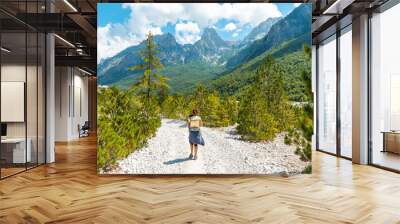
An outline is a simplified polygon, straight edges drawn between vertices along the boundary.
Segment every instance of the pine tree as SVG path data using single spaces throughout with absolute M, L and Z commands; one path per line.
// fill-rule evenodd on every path
M 295 122 L 293 111 L 288 101 L 284 87 L 283 75 L 283 71 L 279 64 L 274 61 L 271 55 L 269 55 L 265 58 L 265 62 L 257 69 L 253 83 L 251 87 L 240 100 L 238 120 L 238 131 L 245 138 L 253 140 L 272 140 L 278 132 L 281 132 L 286 130 L 293 126 Z
M 241 99 L 239 108 L 238 117 L 238 125 L 237 130 L 239 134 L 241 134 L 244 139 L 249 140 L 255 141 L 264 140 L 271 140 L 275 138 L 277 131 L 277 124 L 273 116 L 268 112 L 267 108 L 267 104 L 264 98 L 258 88 L 254 85 Z
M 167 81 L 170 80 L 166 77 L 158 73 L 158 71 L 162 70 L 163 66 L 160 60 L 157 56 L 158 50 L 157 52 L 156 45 L 153 40 L 153 36 L 150 31 L 147 35 L 146 46 L 144 50 L 140 52 L 140 53 L 143 58 L 143 63 L 141 64 L 129 67 L 128 69 L 132 71 L 143 71 L 143 75 L 142 75 L 137 83 L 132 86 L 136 89 L 139 89 L 140 92 L 144 94 L 146 100 L 149 101 L 152 96 L 156 94 L 165 93 L 169 87 Z
M 284 86 L 283 74 L 284 74 L 282 67 L 277 63 L 274 60 L 271 55 L 268 55 L 265 60 L 265 63 L 257 70 L 256 81 L 256 86 L 261 92 L 266 102 L 267 106 L 267 111 L 274 117 L 277 122 L 278 126 L 277 127 L 279 131 L 284 131 L 294 125 L 295 120 L 294 115 L 288 100 Z
M 204 114 L 206 109 L 206 102 L 208 95 L 207 91 L 204 86 L 200 84 L 201 85 L 197 85 L 195 90 L 191 98 L 191 101 L 194 107 Z
M 233 125 L 237 122 L 238 116 L 238 102 L 235 96 L 228 96 L 227 98 L 223 100 L 223 104 L 224 108 L 226 108 L 228 118 L 229 122 L 229 125 Z
M 285 137 L 286 143 L 289 144 L 293 143 L 297 146 L 296 150 L 296 154 L 299 155 L 301 160 L 306 161 L 310 161 L 312 156 L 311 149 L 311 140 L 313 132 L 313 97 L 312 93 L 311 72 L 309 67 L 305 67 L 301 72 L 303 84 L 305 86 L 306 100 L 305 104 L 298 108 L 296 108 L 297 122 L 295 129 L 291 129 Z M 306 56 L 308 60 L 311 60 L 311 50 L 308 45 L 304 45 L 303 52 Z M 311 164 L 304 169 L 303 173 L 311 173 Z

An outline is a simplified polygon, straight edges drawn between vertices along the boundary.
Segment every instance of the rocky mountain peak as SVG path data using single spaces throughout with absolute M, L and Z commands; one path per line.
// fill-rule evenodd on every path
M 202 43 L 208 45 L 206 46 L 215 47 L 223 47 L 227 46 L 227 44 L 218 34 L 214 28 L 205 28 L 203 31 L 203 33 L 200 40 L 197 42 Z

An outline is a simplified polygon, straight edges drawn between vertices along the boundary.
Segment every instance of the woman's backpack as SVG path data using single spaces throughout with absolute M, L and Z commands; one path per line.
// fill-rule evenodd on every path
M 199 131 L 200 129 L 201 118 L 198 116 L 191 116 L 190 118 L 189 116 L 189 121 L 188 121 L 189 123 L 190 131 Z

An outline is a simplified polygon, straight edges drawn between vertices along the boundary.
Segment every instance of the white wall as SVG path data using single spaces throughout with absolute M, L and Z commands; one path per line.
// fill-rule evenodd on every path
M 68 127 L 69 129 L 68 121 L 69 113 L 68 109 L 69 107 L 68 103 L 69 97 L 68 95 L 70 82 L 70 78 L 68 74 L 70 69 L 66 67 L 56 67 L 55 70 L 55 114 L 54 112 L 55 118 L 55 141 L 64 141 L 68 140 Z
M 12 81 L 25 82 L 25 79 L 26 69 L 25 65 L 11 64 L 6 64 L 1 66 L 1 80 L 4 81 Z M 25 122 L 7 122 L 7 137 L 25 137 Z M 7 110 L 7 108 L 0 108 L 3 110 Z
M 83 125 L 85 121 L 88 121 L 88 79 L 86 76 L 82 76 L 82 73 L 79 73 L 79 75 L 75 75 L 77 70 L 75 70 L 74 81 L 73 86 L 74 84 L 74 93 L 73 91 L 74 96 L 72 96 L 74 100 L 74 106 L 72 109 L 72 117 L 71 124 L 72 128 L 71 131 L 71 135 L 75 137 L 79 137 L 78 127 L 77 129 L 78 124 Z
M 37 67 L 36 66 L 14 63 L 4 63 L 1 67 L 2 82 L 24 82 L 26 85 L 26 107 L 24 102 L 22 108 L 19 108 L 19 112 L 24 114 L 26 111 L 26 120 L 24 119 L 20 122 L 5 122 L 7 125 L 7 137 L 12 138 L 24 138 L 25 134 L 29 140 L 30 144 L 32 159 L 31 161 L 36 162 L 37 158 L 39 163 L 44 163 L 45 143 L 44 136 L 45 132 L 44 128 L 45 124 L 44 115 L 44 86 L 42 68 L 41 66 Z M 6 111 L 9 110 L 13 110 L 13 108 L 7 107 L 2 107 L 1 110 L 8 113 L 16 113 L 16 111 Z M 24 94 L 24 90 L 20 90 L 20 94 Z M 2 98 L 7 97 L 7 95 L 2 95 Z
M 55 107 L 55 124 L 56 128 L 55 137 L 55 141 L 67 141 L 79 138 L 78 125 L 83 125 L 85 121 L 88 121 L 88 78 L 81 72 L 78 69 L 70 67 L 56 67 L 56 76 Z
M 16 64 L 3 64 L 1 67 L 1 81 L 6 82 L 22 82 L 26 83 L 25 76 L 28 71 L 28 83 L 31 88 L 27 88 L 27 107 L 31 107 L 27 109 L 27 118 L 29 123 L 28 125 L 28 129 L 32 128 L 36 131 L 36 121 L 37 117 L 36 113 L 32 113 L 32 109 L 36 112 L 37 103 L 36 94 L 36 80 L 31 79 L 31 74 L 36 74 L 36 66 L 28 66 Z M 25 122 L 7 122 L 7 135 L 10 137 L 25 137 Z M 2 108 L 2 110 L 6 110 L 9 108 Z M 29 138 L 29 132 L 28 135 Z

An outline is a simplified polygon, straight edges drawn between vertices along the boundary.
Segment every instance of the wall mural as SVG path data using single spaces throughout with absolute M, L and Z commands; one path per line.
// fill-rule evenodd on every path
M 302 173 L 311 173 L 311 140 L 313 132 L 313 100 L 311 88 L 311 4 L 268 3 L 99 3 L 98 8 L 98 148 L 97 162 L 99 174 L 271 174 L 292 175 Z

